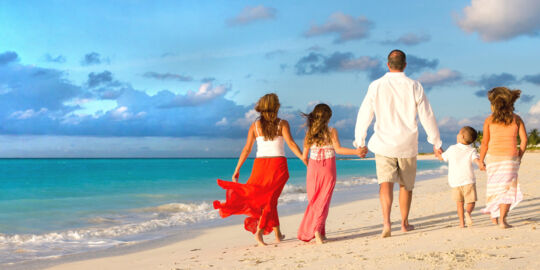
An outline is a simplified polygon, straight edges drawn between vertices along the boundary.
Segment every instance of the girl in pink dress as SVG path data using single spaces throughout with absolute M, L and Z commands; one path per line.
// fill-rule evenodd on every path
M 333 112 L 327 104 L 317 104 L 311 113 L 303 115 L 307 118 L 307 130 L 304 142 L 303 159 L 307 159 L 309 153 L 310 157 L 308 163 L 306 182 L 308 201 L 308 205 L 298 231 L 298 239 L 307 242 L 315 238 L 317 243 L 321 244 L 326 240 L 325 225 L 326 219 L 328 215 L 331 198 L 336 181 L 336 168 L 335 153 L 346 155 L 356 155 L 360 154 L 358 150 L 341 147 L 336 129 L 327 127 Z

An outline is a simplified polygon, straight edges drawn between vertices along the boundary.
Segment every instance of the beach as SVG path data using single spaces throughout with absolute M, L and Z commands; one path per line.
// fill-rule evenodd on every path
M 450 190 L 445 176 L 418 182 L 414 190 L 410 219 L 416 230 L 406 233 L 400 232 L 397 191 L 394 195 L 392 237 L 381 239 L 381 216 L 378 197 L 374 195 L 370 198 L 331 207 L 326 227 L 329 241 L 321 246 L 313 242 L 305 243 L 296 239 L 296 231 L 303 214 L 297 214 L 281 217 L 281 226 L 286 238 L 281 244 L 273 244 L 273 235 L 264 236 L 269 245 L 265 247 L 256 247 L 251 233 L 245 231 L 240 224 L 200 230 L 191 238 L 161 246 L 125 254 L 66 263 L 48 269 L 254 269 L 427 269 L 540 269 L 540 263 L 537 259 L 537 251 L 540 246 L 539 222 L 540 218 L 540 184 L 537 180 L 540 161 L 540 153 L 525 153 L 518 176 L 525 199 L 509 215 L 508 221 L 515 227 L 504 230 L 491 224 L 489 217 L 480 212 L 485 203 L 485 191 L 486 177 L 485 172 L 476 171 L 479 198 L 473 216 L 474 226 L 470 228 L 459 228 L 455 205 L 450 196 Z

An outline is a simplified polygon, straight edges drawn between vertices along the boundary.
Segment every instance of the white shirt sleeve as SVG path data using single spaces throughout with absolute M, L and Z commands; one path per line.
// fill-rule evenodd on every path
M 479 155 L 476 149 L 474 149 L 471 154 L 471 160 L 469 161 L 474 162 L 475 159 L 479 159 Z
M 448 162 L 449 156 L 450 155 L 451 155 L 452 146 L 450 146 L 446 151 L 442 153 L 442 157 L 445 162 Z
M 417 89 L 417 106 L 418 116 L 421 123 L 427 135 L 427 141 L 433 145 L 437 148 L 441 148 L 442 144 L 438 127 L 437 126 L 436 120 L 429 102 L 424 92 L 423 88 L 418 81 L 416 85 Z
M 358 111 L 357 120 L 355 128 L 355 139 L 353 142 L 353 146 L 357 148 L 365 146 L 365 140 L 367 136 L 367 131 L 372 121 L 374 116 L 373 99 L 374 91 L 370 85 L 367 92 L 365 97 Z

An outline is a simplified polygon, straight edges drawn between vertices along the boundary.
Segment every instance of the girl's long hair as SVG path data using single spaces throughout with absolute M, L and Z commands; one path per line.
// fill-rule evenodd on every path
M 268 94 L 260 98 L 255 107 L 255 110 L 260 114 L 259 118 L 262 133 L 266 141 L 267 140 L 273 140 L 277 135 L 279 126 L 279 122 L 277 117 L 280 106 L 279 100 L 277 95 L 273 93 Z
M 521 90 L 511 90 L 505 87 L 496 87 L 488 92 L 488 98 L 490 102 L 493 107 L 493 111 L 492 115 L 493 123 L 497 123 L 501 124 L 508 125 L 512 123 L 514 119 L 513 114 L 515 101 L 520 97 Z
M 331 141 L 329 128 L 328 125 L 330 119 L 332 115 L 332 111 L 330 107 L 326 104 L 321 103 L 321 104 L 316 105 L 312 112 L 308 114 L 302 113 L 302 115 L 307 119 L 306 126 L 307 126 L 306 141 L 308 145 L 313 145 L 320 146 L 328 144 Z

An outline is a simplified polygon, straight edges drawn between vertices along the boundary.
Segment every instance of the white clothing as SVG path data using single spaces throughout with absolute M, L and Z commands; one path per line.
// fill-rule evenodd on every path
M 284 144 L 284 140 L 282 136 L 277 136 L 272 140 L 265 140 L 265 136 L 257 136 L 256 138 L 257 146 L 256 157 L 285 157 Z M 256 130 L 256 134 L 261 134 L 258 129 L 257 124 L 255 124 Z M 280 122 L 279 124 L 281 124 L 281 120 Z
M 434 114 L 420 83 L 407 77 L 403 72 L 389 72 L 380 78 L 372 82 L 369 87 L 358 113 L 355 131 L 355 140 L 352 144 L 356 147 L 364 147 L 368 129 L 375 115 L 374 133 L 370 139 L 368 145 L 369 150 L 379 155 L 396 158 L 408 158 L 417 156 L 418 150 L 418 130 L 417 115 L 427 134 L 427 141 L 437 148 L 441 147 L 442 143 Z
M 466 145 L 459 143 L 449 147 L 442 155 L 443 160 L 448 162 L 448 180 L 450 187 L 457 187 L 469 184 L 475 183 L 475 177 L 473 167 L 473 163 L 475 159 L 480 159 L 477 150 L 471 145 Z
M 334 149 L 332 145 L 327 145 L 323 146 L 311 146 L 310 149 L 310 159 L 317 160 L 321 160 L 328 159 L 334 157 L 335 157 L 335 153 Z

